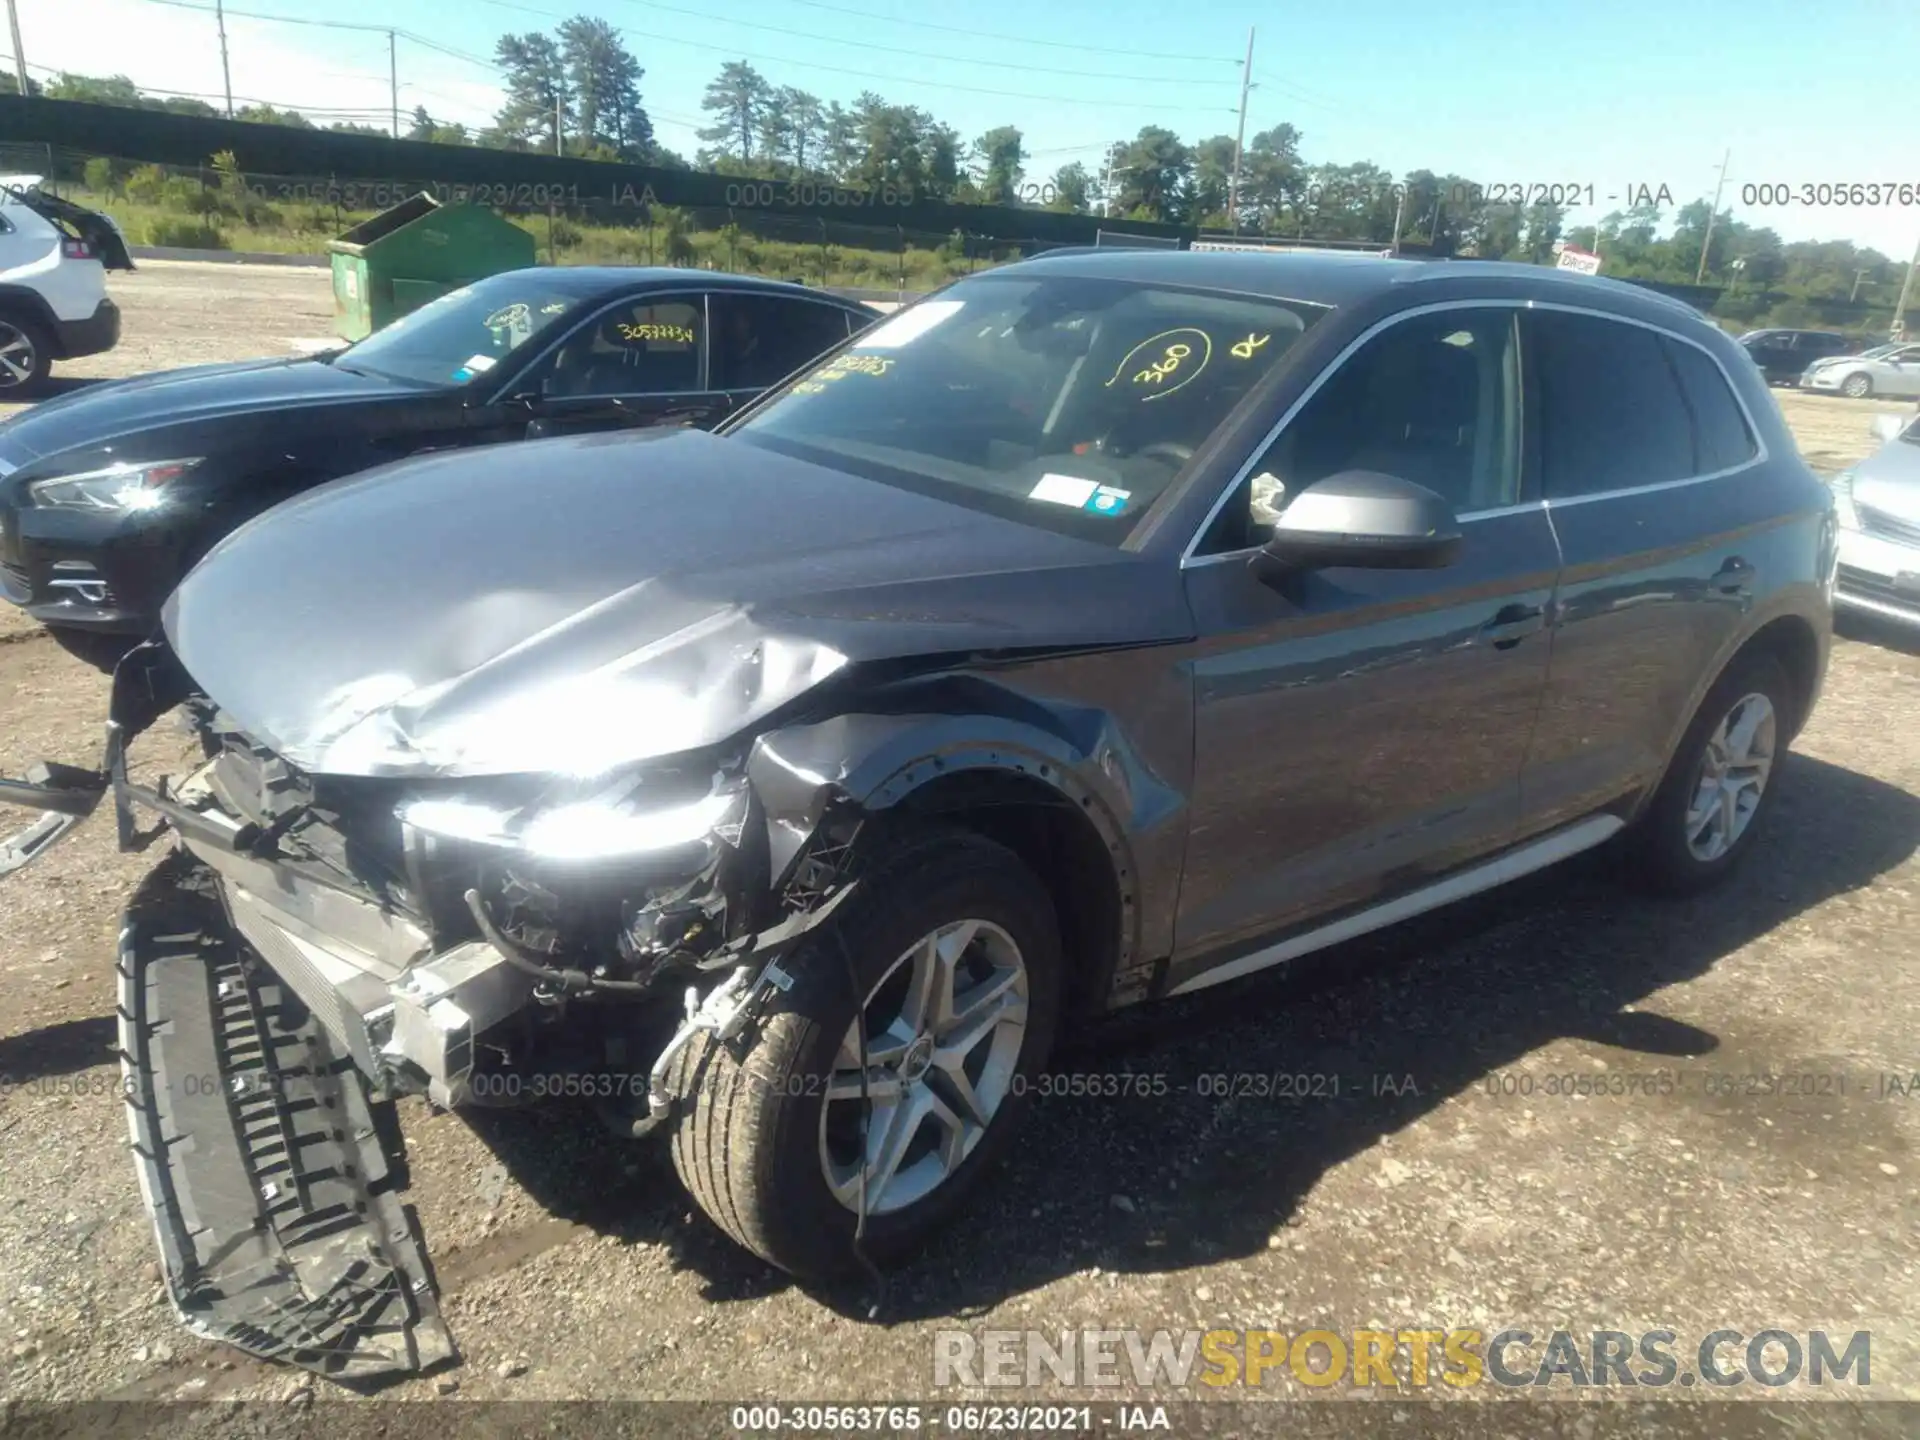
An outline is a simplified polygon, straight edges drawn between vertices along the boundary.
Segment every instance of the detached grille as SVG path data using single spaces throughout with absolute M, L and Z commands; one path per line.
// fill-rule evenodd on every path
M 0 588 L 5 590 L 10 594 L 24 599 L 30 594 L 31 584 L 28 572 L 22 567 L 0 561 Z
M 1920 524 L 1865 505 L 1855 504 L 1864 533 L 1899 543 L 1920 547 Z

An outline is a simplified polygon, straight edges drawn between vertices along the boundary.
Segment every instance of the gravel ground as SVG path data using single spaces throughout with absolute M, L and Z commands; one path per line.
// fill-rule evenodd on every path
M 1674 1328 L 1686 1344 L 1714 1329 L 1872 1330 L 1873 1396 L 1920 1399 L 1920 1097 L 1882 1093 L 1880 1077 L 1920 1072 L 1920 997 L 1907 972 L 1920 905 L 1920 757 L 1910 718 L 1920 706 L 1920 644 L 1864 628 L 1838 645 L 1824 703 L 1784 771 L 1770 834 L 1734 887 L 1691 902 L 1652 904 L 1620 889 L 1600 856 L 1329 954 L 1302 977 L 1266 977 L 1111 1027 L 1060 1062 L 1066 1070 L 1165 1076 L 1161 1096 L 1043 1101 L 1009 1165 L 964 1224 L 894 1280 L 877 1320 L 866 1292 L 808 1292 L 740 1254 L 690 1211 L 656 1145 L 612 1143 L 583 1114 L 449 1116 L 403 1105 L 412 1188 L 464 1365 L 387 1390 L 387 1398 L 950 1399 L 932 1388 L 933 1333 L 943 1328 L 1522 1328 L 1537 1332 Z M 193 1338 L 165 1306 L 115 1093 L 112 956 L 119 906 L 152 857 L 116 855 L 110 825 L 96 821 L 0 891 L 0 1075 L 0 1399 L 310 1398 L 309 1378 Z M 64 372 L 83 378 L 272 352 L 329 327 L 321 272 L 153 263 L 114 284 L 126 312 L 126 345 Z M 11 613 L 0 618 L 0 774 L 45 757 L 92 760 L 105 682 Z M 1783 394 L 1782 403 L 1815 466 L 1830 470 L 1870 449 L 1867 404 Z M 1339 1097 L 1304 1101 L 1202 1096 L 1198 1077 L 1219 1072 L 1339 1076 Z M 1847 1095 L 1716 1094 L 1708 1076 L 1845 1075 Z M 1677 1074 L 1675 1094 L 1548 1095 L 1551 1075 L 1644 1076 Z M 141 759 L 162 767 L 181 738 L 156 734 Z M 1273 1396 L 1307 1394 L 1276 1372 Z

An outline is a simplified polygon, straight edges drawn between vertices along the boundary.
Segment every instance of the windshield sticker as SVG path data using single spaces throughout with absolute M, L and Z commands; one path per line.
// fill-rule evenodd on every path
M 1028 495 L 1030 499 L 1080 508 L 1088 505 L 1101 487 L 1094 480 L 1050 473 L 1043 476 Z
M 557 315 L 563 313 L 569 306 L 569 302 L 565 300 L 555 300 L 542 305 L 540 313 L 544 315 Z
M 488 316 L 484 323 L 487 328 L 507 328 L 525 326 L 531 324 L 531 313 L 529 307 L 523 302 L 516 302 L 500 309 Z
M 1143 402 L 1164 398 L 1183 388 L 1204 371 L 1211 357 L 1213 346 L 1211 338 L 1205 331 L 1192 327 L 1182 327 L 1159 333 L 1137 344 L 1122 360 L 1104 388 L 1110 388 L 1125 381 L 1148 392 L 1142 395 Z
M 1108 486 L 1099 486 L 1084 504 L 1083 508 L 1102 514 L 1119 514 L 1125 509 L 1130 498 L 1131 492 Z
M 1256 353 L 1269 343 L 1271 336 L 1270 332 L 1266 334 L 1257 334 L 1249 333 L 1247 337 L 1231 347 L 1232 355 L 1240 359 L 1253 359 Z
M 886 349 L 901 347 L 920 337 L 962 310 L 964 302 L 953 300 L 930 301 L 918 303 L 888 319 L 859 339 L 861 348 Z

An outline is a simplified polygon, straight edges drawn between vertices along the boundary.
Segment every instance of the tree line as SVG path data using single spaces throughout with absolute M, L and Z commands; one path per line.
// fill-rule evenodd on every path
M 1110 143 L 1095 166 L 1077 160 L 1046 169 L 1016 124 L 997 125 L 970 139 L 925 109 L 866 91 L 847 104 L 767 80 L 749 62 L 725 62 L 705 89 L 694 166 L 746 179 L 809 180 L 861 187 L 890 185 L 961 203 L 1020 205 L 1274 236 L 1414 246 L 1431 253 L 1550 263 L 1560 243 L 1598 249 L 1610 276 L 1685 284 L 1700 275 L 1729 294 L 1770 295 L 1772 323 L 1801 323 L 1777 308 L 1782 294 L 1830 315 L 1836 306 L 1889 307 L 1900 285 L 1902 263 L 1844 240 L 1785 242 L 1774 230 L 1736 220 L 1727 210 L 1711 220 L 1708 200 L 1659 204 L 1649 197 L 1587 226 L 1568 227 L 1567 207 L 1544 200 L 1525 205 L 1490 203 L 1466 176 L 1421 167 L 1398 176 L 1371 161 L 1310 163 L 1301 153 L 1302 132 L 1287 122 L 1259 131 L 1245 144 L 1237 189 L 1233 185 L 1234 137 L 1222 133 L 1191 142 L 1155 124 Z M 578 15 L 553 30 L 500 35 L 493 55 L 503 77 L 503 102 L 489 125 L 469 127 L 414 108 L 404 138 L 687 169 L 690 161 L 659 143 L 640 91 L 645 71 L 612 24 Z M 127 78 L 62 74 L 36 91 L 46 96 L 210 116 L 221 113 L 202 99 L 144 93 Z M 316 122 L 295 111 L 250 103 L 238 119 L 313 128 Z M 388 133 L 361 120 L 340 120 L 325 128 L 355 133 Z M 0 94 L 16 89 L 12 77 L 0 73 Z

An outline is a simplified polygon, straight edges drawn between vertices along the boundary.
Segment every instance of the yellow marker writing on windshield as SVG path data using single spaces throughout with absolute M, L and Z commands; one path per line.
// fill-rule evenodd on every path
M 1124 380 L 1139 390 L 1135 392 L 1144 403 L 1160 400 L 1183 389 L 1205 370 L 1213 349 L 1212 339 L 1205 331 L 1195 327 L 1177 327 L 1151 336 L 1135 345 L 1120 361 L 1106 385 L 1110 388 Z
M 1134 376 L 1134 382 L 1157 384 L 1178 370 L 1181 361 L 1191 355 L 1191 347 L 1184 344 L 1176 343 L 1167 347 L 1162 359 Z
M 1256 336 L 1250 333 L 1247 338 L 1231 347 L 1231 353 L 1238 358 L 1247 359 L 1253 358 L 1256 352 L 1267 344 L 1271 337 L 1270 333 Z

